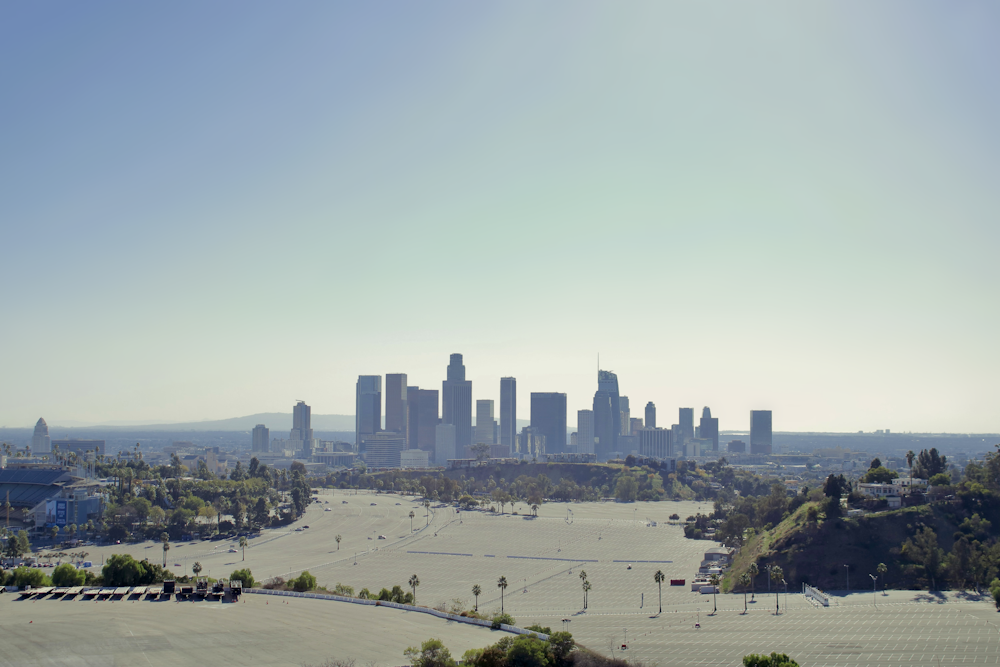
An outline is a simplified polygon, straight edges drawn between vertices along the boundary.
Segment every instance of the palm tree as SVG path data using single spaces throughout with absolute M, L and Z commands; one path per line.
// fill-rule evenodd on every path
M 192 567 L 192 570 L 196 578 L 200 575 L 200 573 L 203 569 L 203 567 L 200 562 L 195 562 Z
M 880 562 L 877 566 L 877 572 L 879 576 L 883 578 L 883 595 L 886 595 L 885 588 L 885 583 L 884 576 L 887 571 L 887 566 L 883 563 Z
M 429 513 L 430 501 L 425 499 L 423 502 L 423 505 L 425 509 L 425 517 L 427 521 L 427 525 L 429 526 Z
M 533 516 L 537 516 L 538 504 L 536 503 L 531 505 L 531 509 Z
M 744 614 L 748 613 L 747 612 L 747 604 L 746 589 L 749 585 L 751 580 L 750 576 L 748 572 L 745 572 L 740 576 L 739 581 L 740 585 L 744 588 Z
M 713 589 L 713 614 L 717 613 L 717 604 L 716 595 L 720 581 L 720 578 L 718 574 L 712 574 L 709 578 L 709 582 Z
M 776 616 L 779 612 L 779 608 L 778 604 L 779 600 L 778 595 L 779 590 L 777 584 L 783 581 L 783 569 L 779 566 L 775 566 L 771 568 L 770 574 L 771 580 L 775 582 L 776 606 Z
M 245 550 L 248 543 L 246 536 L 241 536 L 239 540 L 239 544 L 242 550 L 242 560 L 245 561 Z
M 755 580 L 759 573 L 759 569 L 756 562 L 752 562 L 748 569 L 749 575 L 750 573 L 752 590 L 751 595 L 751 601 L 755 601 Z
M 160 539 L 163 545 L 163 567 L 166 568 L 166 559 L 167 553 L 170 548 L 169 541 L 169 534 L 165 532 L 161 534 Z
M 501 576 L 498 580 L 497 585 L 501 592 L 501 613 L 503 613 L 504 607 L 504 592 L 508 585 L 508 583 L 505 576 Z
M 475 611 L 478 611 L 478 598 L 482 591 L 481 587 L 477 584 L 472 587 L 472 592 L 475 597 Z
M 665 579 L 665 575 L 663 574 L 661 570 L 657 570 L 654 576 L 654 581 L 658 584 L 659 607 L 659 612 L 657 613 L 662 613 L 662 583 Z
M 420 585 L 420 581 L 416 574 L 413 574 L 410 578 L 408 583 L 413 591 L 413 603 L 416 604 L 416 587 Z
M 411 510 L 409 513 L 409 517 L 411 524 L 411 534 L 413 531 L 412 525 L 415 514 L 415 513 Z
M 585 595 L 584 600 L 584 609 L 587 609 L 589 604 L 589 592 L 592 588 L 592 584 L 587 580 L 585 580 L 582 587 Z
M 335 540 L 337 544 L 337 549 L 339 552 L 339 546 L 342 540 L 342 536 L 339 534 L 335 536 Z
M 907 452 L 906 457 L 909 469 L 909 489 L 907 493 L 912 493 L 913 474 L 912 470 L 913 462 L 916 457 L 913 451 L 911 450 Z

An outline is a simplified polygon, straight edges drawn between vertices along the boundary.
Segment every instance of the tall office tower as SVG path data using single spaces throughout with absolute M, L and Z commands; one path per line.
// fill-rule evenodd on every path
M 306 404 L 302 401 L 299 401 L 293 408 L 293 427 L 290 432 L 289 440 L 305 442 L 313 440 L 313 431 L 311 427 L 311 407 Z M 296 445 L 300 447 L 303 445 Z
M 679 408 L 679 424 L 681 428 L 683 440 L 689 440 L 694 438 L 695 434 L 693 420 L 693 408 Z M 678 448 L 684 443 L 682 442 L 677 443 Z
M 452 424 L 441 423 L 436 425 L 435 430 L 434 460 L 437 465 L 446 466 L 448 459 L 453 459 L 457 458 L 456 437 L 456 427 Z
M 507 445 L 513 452 L 516 448 L 517 431 L 516 420 L 516 379 L 512 377 L 505 377 L 501 379 L 500 400 L 500 413 L 499 424 L 500 430 L 499 441 L 501 445 Z
M 472 382 L 465 380 L 465 368 L 461 354 L 451 354 L 449 366 L 447 368 L 447 377 L 442 386 L 442 422 L 456 425 L 456 447 L 460 452 L 467 445 L 472 444 Z
M 356 447 L 359 452 L 363 440 L 367 436 L 381 431 L 381 409 L 382 379 L 380 375 L 361 375 L 358 379 L 356 386 Z
M 656 409 L 654 403 L 651 401 L 646 404 L 645 411 L 645 428 L 656 428 Z
M 396 468 L 400 467 L 401 452 L 406 449 L 405 437 L 398 432 L 382 431 L 364 435 L 359 450 L 363 454 L 363 458 L 369 468 L 379 469 Z
M 598 390 L 595 394 L 593 406 L 595 425 L 595 435 L 597 439 L 595 452 L 599 461 L 606 461 L 610 453 L 617 451 L 617 439 L 621 431 L 621 416 L 617 376 L 612 372 L 599 370 L 598 377 Z
M 584 454 L 595 454 L 594 410 L 578 410 L 577 429 L 577 452 Z
M 565 393 L 547 392 L 532 392 L 530 396 L 530 424 L 534 432 L 545 437 L 545 453 L 558 453 L 566 451 L 567 421 L 567 399 Z
M 257 424 L 252 431 L 252 452 L 266 453 L 270 451 L 269 430 L 264 424 Z
M 386 374 L 385 381 L 386 396 L 385 401 L 385 430 L 403 434 L 405 438 L 407 430 L 407 374 Z
M 706 406 L 703 409 L 703 414 L 700 421 L 700 438 L 708 440 L 712 440 L 712 451 L 715 452 L 719 451 L 719 435 L 718 418 L 712 418 L 710 408 Z
M 752 410 L 750 417 L 750 454 L 772 454 L 772 411 L 768 410 Z
M 496 428 L 496 421 L 494 418 L 494 400 L 476 400 L 476 407 L 475 443 L 488 444 L 495 444 Z
M 631 430 L 630 415 L 629 400 L 627 396 L 620 396 L 619 399 L 620 421 L 621 427 L 620 435 L 631 435 Z
M 408 449 L 418 449 L 417 438 L 419 419 L 418 399 L 420 389 L 416 386 L 407 386 L 407 422 L 406 431 L 407 445 Z
M 670 441 L 672 433 L 670 429 L 654 428 L 644 428 L 639 431 L 639 455 L 644 456 L 661 459 L 666 458 L 670 455 L 671 448 Z
M 435 429 L 439 422 L 439 411 L 438 407 L 439 399 L 437 390 L 419 389 L 416 406 L 417 420 L 416 448 L 426 451 L 432 454 L 435 452 Z M 430 460 L 434 460 L 433 455 Z
M 630 430 L 629 435 L 634 436 L 638 436 L 638 431 L 644 428 L 643 420 L 640 418 L 630 418 Z
M 679 456 L 685 453 L 684 444 L 683 430 L 679 424 L 673 424 L 670 429 L 671 433 L 671 449 L 669 453 L 670 456 Z
M 527 426 L 522 429 L 518 436 L 518 440 L 517 451 L 527 457 L 536 458 L 547 453 L 546 437 L 532 426 Z
M 34 428 L 31 445 L 31 450 L 32 454 L 51 453 L 51 440 L 47 424 L 44 418 L 39 418 Z

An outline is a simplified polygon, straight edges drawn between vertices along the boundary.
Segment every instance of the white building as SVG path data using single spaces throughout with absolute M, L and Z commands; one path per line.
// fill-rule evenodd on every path
M 405 468 L 428 468 L 430 464 L 429 459 L 429 453 L 425 451 L 417 449 L 404 450 L 400 454 L 400 467 Z

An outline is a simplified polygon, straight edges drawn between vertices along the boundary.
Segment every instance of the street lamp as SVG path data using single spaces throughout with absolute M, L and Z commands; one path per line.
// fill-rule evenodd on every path
M 786 607 L 786 613 L 787 611 L 788 606 L 787 599 L 787 584 L 786 579 L 782 578 L 781 582 L 784 586 L 784 591 Z
M 878 577 L 873 574 L 869 574 L 873 582 L 873 604 L 877 609 L 877 581 Z
M 846 576 L 847 590 L 848 594 L 850 592 L 849 579 L 849 566 L 848 564 L 844 564 Z

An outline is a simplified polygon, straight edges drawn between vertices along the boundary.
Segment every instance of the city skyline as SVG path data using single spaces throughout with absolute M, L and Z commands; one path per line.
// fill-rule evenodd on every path
M 462 349 L 477 399 L 500 400 L 497 377 L 517 376 L 519 393 L 565 391 L 569 415 L 592 406 L 592 376 L 598 351 L 633 406 L 711 406 L 721 423 L 763 406 L 777 411 L 783 430 L 1000 432 L 998 279 L 993 253 L 999 245 L 1000 87 L 995 85 L 1000 7 L 990 3 L 776 3 L 765 7 L 656 3 L 435 4 L 431 6 L 310 5 L 293 12 L 279 5 L 131 6 L 99 2 L 55 9 L 35 2 L 5 6 L 0 47 L 0 83 L 11 103 L 0 108 L 0 124 L 12 130 L 0 156 L 0 238 L 5 260 L 0 292 L 7 324 L 0 328 L 0 427 L 64 421 L 190 421 L 287 409 L 288 400 L 306 397 L 323 414 L 351 414 L 355 378 L 368 373 L 407 372 L 410 385 L 441 389 L 441 358 Z M 532 309 L 529 326 L 517 316 L 480 321 L 484 304 L 496 302 L 497 313 Z M 447 294 L 448 316 L 428 305 L 430 295 Z

